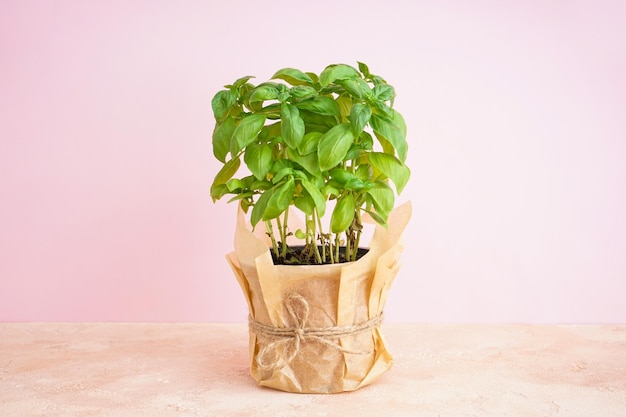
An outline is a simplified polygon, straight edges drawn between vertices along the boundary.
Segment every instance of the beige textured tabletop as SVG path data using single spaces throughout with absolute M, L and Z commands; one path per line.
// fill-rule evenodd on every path
M 241 416 L 302 416 L 442 416 L 585 416 L 626 416 L 626 326 L 436 325 L 412 324 L 382 326 L 395 357 L 395 366 L 372 385 L 352 393 L 328 395 L 291 394 L 258 387 L 248 374 L 247 329 L 244 324 L 78 324 L 0 323 L 0 417 L 35 416 L 75 417 L 90 416 Z

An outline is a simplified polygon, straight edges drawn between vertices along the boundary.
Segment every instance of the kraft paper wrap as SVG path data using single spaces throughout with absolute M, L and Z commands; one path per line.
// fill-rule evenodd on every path
M 387 229 L 376 225 L 368 253 L 356 262 L 330 265 L 295 266 L 273 265 L 265 230 L 252 232 L 243 213 L 239 212 L 235 236 L 235 249 L 227 257 L 247 300 L 251 319 L 273 328 L 292 328 L 298 325 L 285 302 L 290 295 L 296 294 L 306 300 L 310 311 L 306 323 L 306 328 L 327 328 L 337 326 L 354 326 L 371 320 L 382 314 L 388 291 L 400 267 L 399 260 L 403 248 L 400 237 L 411 216 L 411 203 L 407 202 L 394 210 L 389 217 Z M 306 339 L 299 345 L 295 356 L 287 353 L 293 353 L 293 346 L 287 346 L 273 337 L 250 330 L 250 373 L 259 385 L 290 392 L 305 393 L 332 393 L 355 390 L 372 382 L 392 366 L 393 361 L 379 326 L 363 332 L 331 338 L 328 344 Z M 260 366 L 257 355 L 269 345 L 269 360 L 275 358 L 275 366 Z M 293 356 L 290 362 L 285 359 L 285 355 Z

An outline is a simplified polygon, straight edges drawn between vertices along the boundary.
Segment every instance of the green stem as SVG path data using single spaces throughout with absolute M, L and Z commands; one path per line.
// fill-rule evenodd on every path
M 285 257 L 286 254 L 283 249 L 284 240 L 283 233 L 283 228 L 282 223 L 280 219 L 280 217 L 276 217 L 276 222 L 279 233 L 280 242 L 278 242 L 280 245 L 279 251 L 280 251 L 282 257 Z
M 287 254 L 287 239 L 288 223 L 288 219 L 289 209 L 285 210 L 282 234 L 281 239 L 282 237 L 282 250 L 285 257 Z
M 274 235 L 272 222 L 268 220 L 269 221 L 265 221 L 266 229 L 269 236 L 271 240 L 273 250 L 275 255 L 278 260 L 279 256 L 278 246 Z
M 355 261 L 357 257 L 358 253 L 363 226 L 362 225 L 361 214 L 360 209 L 357 208 L 356 212 L 355 213 L 357 226 L 356 229 L 356 236 L 354 245 L 353 249 L 352 260 Z
M 320 240 L 320 243 L 322 247 L 322 253 L 321 257 L 322 261 L 321 263 L 326 262 L 327 257 L 326 250 L 326 240 L 323 233 L 323 230 L 320 216 L 318 215 L 317 214 L 317 209 L 315 209 L 315 216 L 318 224 Z M 316 245 L 316 251 L 317 249 L 317 243 Z
M 314 253 L 318 264 L 322 264 L 323 262 L 318 247 L 315 237 L 316 230 L 309 231 L 308 229 L 309 225 L 307 222 L 307 235 L 310 236 L 311 241 L 312 249 Z M 311 223 L 315 229 L 315 219 L 317 211 L 317 210 L 314 209 L 314 211 L 311 217 Z

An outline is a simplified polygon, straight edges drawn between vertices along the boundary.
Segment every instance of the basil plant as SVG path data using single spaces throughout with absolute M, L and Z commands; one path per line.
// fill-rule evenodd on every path
M 396 90 L 381 77 L 371 74 L 367 66 L 359 61 L 358 68 L 342 64 L 328 66 L 319 75 L 287 67 L 275 73 L 270 81 L 255 85 L 250 82 L 251 76 L 240 78 L 213 96 L 212 107 L 216 123 L 212 138 L 214 156 L 223 164 L 211 185 L 211 195 L 214 202 L 229 194 L 248 215 L 253 228 L 263 221 L 272 243 L 272 255 L 276 263 L 324 264 L 356 260 L 359 255 L 359 242 L 363 228 L 362 215 L 366 212 L 378 223 L 384 226 L 394 205 L 395 193 L 399 194 L 407 183 L 411 172 L 405 164 L 407 155 L 406 126 L 402 115 L 392 108 Z M 287 228 L 289 212 L 293 206 L 303 214 L 305 228 L 292 231 Z M 301 240 L 298 251 L 286 244 L 290 234 Z

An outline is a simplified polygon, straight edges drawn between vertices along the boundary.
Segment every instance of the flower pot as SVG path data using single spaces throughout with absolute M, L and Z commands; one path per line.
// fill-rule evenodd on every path
M 235 237 L 235 251 L 226 256 L 239 282 L 249 307 L 250 341 L 250 373 L 259 385 L 290 392 L 305 393 L 334 393 L 354 390 L 373 382 L 394 364 L 380 329 L 387 293 L 400 267 L 399 258 L 402 251 L 401 235 L 411 215 L 411 203 L 406 203 L 392 211 L 386 229 L 377 225 L 367 253 L 357 261 L 330 265 L 274 265 L 267 243 L 261 234 L 255 235 L 245 223 L 243 213 L 239 214 Z

